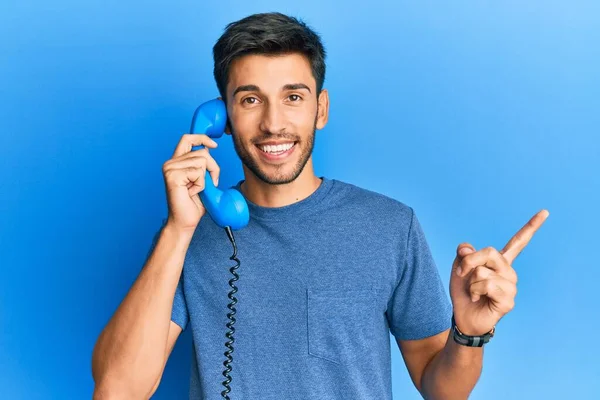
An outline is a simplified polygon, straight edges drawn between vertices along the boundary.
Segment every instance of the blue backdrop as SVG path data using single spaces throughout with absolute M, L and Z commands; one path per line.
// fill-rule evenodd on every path
M 498 324 L 496 338 L 486 347 L 483 372 L 472 399 L 590 398 L 600 392 L 597 337 L 600 326 L 597 227 L 599 222 L 600 122 L 600 6 L 596 1 L 410 2 L 360 2 L 351 6 L 324 2 L 255 1 L 251 4 L 226 1 L 91 1 L 57 0 L 50 2 L 8 0 L 0 4 L 0 338 L 0 399 L 90 399 L 93 387 L 90 364 L 94 341 L 138 274 L 154 233 L 167 212 L 161 168 L 188 127 L 195 106 L 218 95 L 212 76 L 212 46 L 227 23 L 254 12 L 278 10 L 302 17 L 322 35 L 329 55 L 325 86 L 331 94 L 330 123 L 317 134 L 315 153 L 316 172 L 392 196 L 416 208 L 446 286 L 457 244 L 468 240 L 479 249 L 489 245 L 499 249 L 535 212 L 547 207 L 550 217 L 513 265 L 520 275 L 515 309 Z M 177 344 L 155 398 L 171 399 L 187 397 L 191 342 L 187 331 Z M 213 153 L 223 169 L 220 185 L 234 184 L 243 174 L 228 135 Z M 397 348 L 393 341 L 393 389 L 396 399 L 418 399 Z

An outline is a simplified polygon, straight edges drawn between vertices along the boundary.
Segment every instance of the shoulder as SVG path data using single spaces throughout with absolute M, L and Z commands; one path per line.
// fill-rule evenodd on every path
M 402 201 L 389 196 L 351 183 L 333 178 L 337 200 L 341 206 L 348 207 L 358 216 L 362 216 L 382 222 L 386 225 L 391 225 L 396 227 L 403 226 L 409 226 L 412 220 L 414 212 L 413 208 Z

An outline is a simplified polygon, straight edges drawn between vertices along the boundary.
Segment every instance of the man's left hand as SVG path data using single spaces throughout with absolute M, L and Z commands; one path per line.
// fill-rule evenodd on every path
M 450 293 L 452 301 L 456 326 L 465 335 L 478 336 L 489 332 L 503 316 L 514 308 L 516 292 L 517 275 L 512 266 L 514 260 L 529 242 L 534 234 L 545 221 L 549 214 L 548 210 L 542 210 L 534 216 L 514 235 L 500 252 L 491 246 L 477 251 L 468 243 L 461 243 L 457 249 L 457 255 L 453 263 L 450 284 Z

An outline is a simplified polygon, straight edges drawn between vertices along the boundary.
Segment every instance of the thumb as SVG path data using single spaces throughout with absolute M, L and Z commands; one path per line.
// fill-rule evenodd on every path
M 476 251 L 474 247 L 468 243 L 461 243 L 457 248 L 457 254 L 459 257 L 463 257 Z
M 454 273 L 460 265 L 461 262 L 463 257 L 476 251 L 474 247 L 468 243 L 461 243 L 457 248 L 457 255 L 453 263 L 452 270 L 453 274 L 452 274 L 454 277 Z

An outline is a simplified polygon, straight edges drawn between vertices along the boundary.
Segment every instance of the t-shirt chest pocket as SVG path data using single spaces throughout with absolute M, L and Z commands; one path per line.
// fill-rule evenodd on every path
M 334 289 L 307 288 L 307 297 L 308 354 L 313 356 L 328 360 L 335 363 L 342 364 L 366 356 L 373 351 L 377 351 L 373 347 L 379 344 L 382 337 L 388 337 L 385 331 L 385 309 L 380 309 L 381 299 L 384 294 L 382 289 L 352 289 L 348 290 Z

